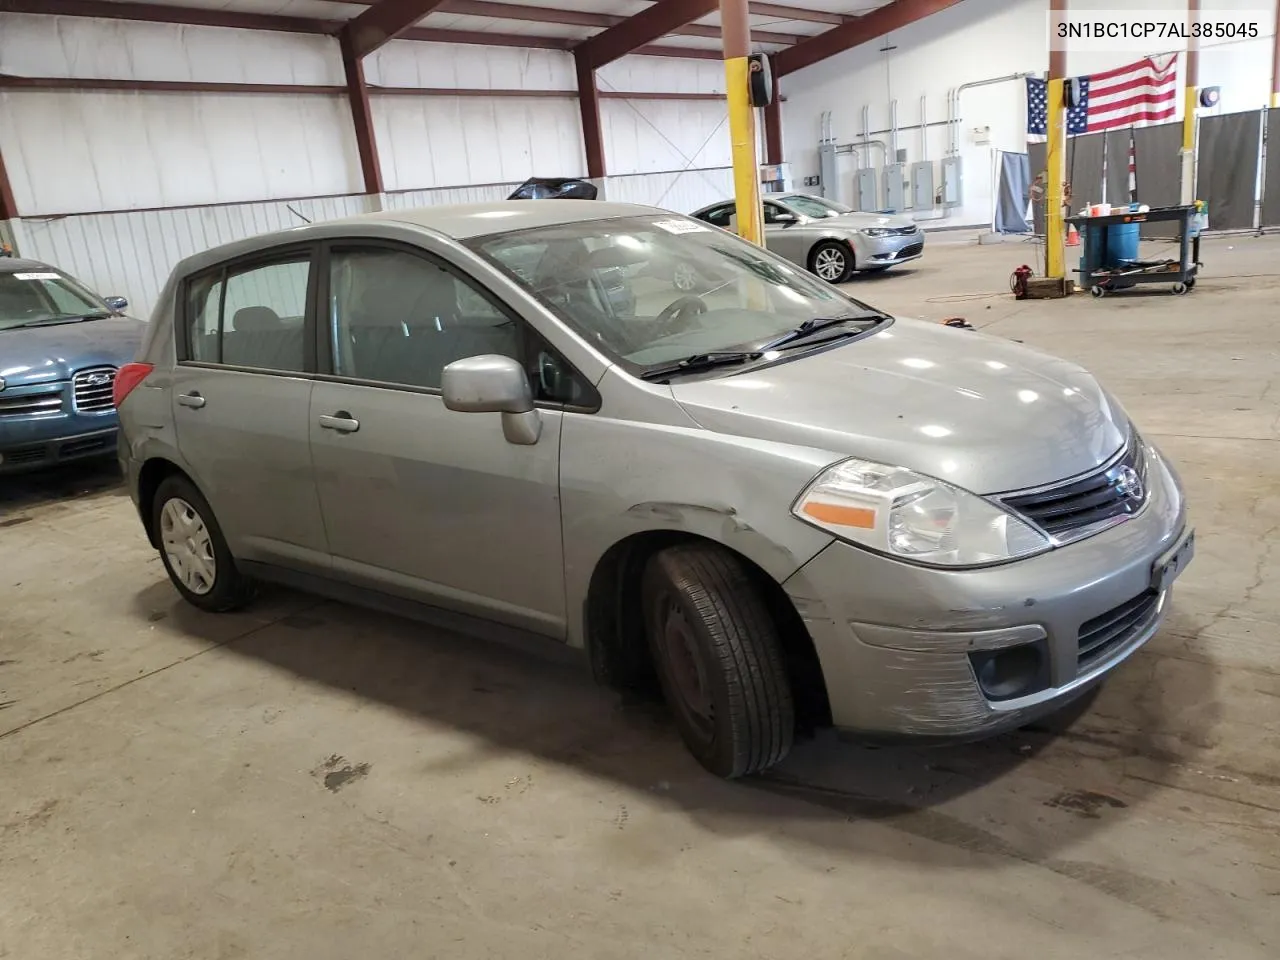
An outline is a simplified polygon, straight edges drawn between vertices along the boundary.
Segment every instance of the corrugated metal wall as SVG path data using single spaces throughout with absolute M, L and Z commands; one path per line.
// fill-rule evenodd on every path
M 127 296 L 135 313 L 147 316 L 165 278 L 177 260 L 201 249 L 288 226 L 388 208 L 502 199 L 526 177 L 586 174 L 572 57 L 561 51 L 391 41 L 365 61 L 371 86 L 565 91 L 566 96 L 536 98 L 374 94 L 371 99 L 387 195 L 365 198 L 347 99 L 336 95 L 0 91 L 0 140 L 22 218 L 11 226 L 20 253 L 54 263 L 103 293 Z M 0 74 L 83 78 L 342 85 L 345 81 L 333 38 L 205 27 L 0 13 Z M 731 193 L 728 133 L 723 102 L 607 99 L 602 104 L 607 159 L 606 198 L 689 212 Z M 631 57 L 600 70 L 601 90 L 617 92 L 723 92 L 724 76 L 720 62 L 664 60 Z
M 13 221 L 16 245 L 22 255 L 53 263 L 101 293 L 128 297 L 134 315 L 147 317 L 172 267 L 185 256 L 220 244 L 313 221 L 321 221 L 375 211 L 377 198 L 354 195 L 343 197 L 85 215 Z M 603 193 L 609 200 L 658 206 L 686 213 L 732 194 L 731 169 L 668 172 L 606 178 Z M 509 196 L 517 182 L 409 191 L 384 195 L 380 200 L 384 209 L 405 209 L 438 204 L 497 201 Z

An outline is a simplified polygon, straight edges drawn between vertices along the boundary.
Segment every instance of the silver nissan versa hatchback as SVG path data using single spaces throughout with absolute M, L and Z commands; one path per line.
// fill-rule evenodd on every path
M 249 601 L 254 581 L 276 581 L 489 632 L 541 636 L 584 650 L 598 680 L 622 687 L 660 684 L 690 751 L 713 773 L 734 778 L 780 762 L 796 735 L 826 725 L 878 737 L 975 738 L 1025 724 L 1086 692 L 1155 634 L 1169 608 L 1171 585 L 1194 551 L 1176 472 L 1086 371 L 995 337 L 888 316 L 729 232 L 669 212 L 618 203 L 547 200 L 397 211 L 313 225 L 235 243 L 183 260 L 163 290 L 138 361 L 122 368 L 114 386 L 122 424 L 119 453 L 146 531 L 180 594 L 203 610 L 226 611 Z M 654 263 L 685 262 L 714 281 L 692 294 L 675 289 Z M 600 274 L 631 283 L 633 297 L 610 296 Z

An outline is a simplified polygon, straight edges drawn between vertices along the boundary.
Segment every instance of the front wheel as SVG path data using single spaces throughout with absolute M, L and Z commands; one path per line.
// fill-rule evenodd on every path
M 790 751 L 794 734 L 794 704 L 783 659 L 779 631 L 748 568 L 737 557 L 715 546 L 698 544 L 672 547 L 655 554 L 646 567 L 642 584 L 646 632 L 663 689 L 687 748 L 706 769 L 721 777 L 734 778 L 763 770 L 781 761 Z
M 854 271 L 854 259 L 851 249 L 844 244 L 834 241 L 823 241 L 813 249 L 810 260 L 812 272 L 825 281 L 835 284 L 846 282 Z
M 210 506 L 196 487 L 186 477 L 174 475 L 165 479 L 158 488 L 152 505 L 153 526 L 160 544 L 161 558 L 169 577 L 183 598 L 198 608 L 211 612 L 223 612 L 240 608 L 252 598 L 253 584 L 239 572 Z

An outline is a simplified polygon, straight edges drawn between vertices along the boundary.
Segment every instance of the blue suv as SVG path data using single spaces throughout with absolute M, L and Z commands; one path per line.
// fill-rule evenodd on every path
M 128 303 L 121 297 L 101 298 L 55 267 L 29 260 L 0 257 L 0 475 L 88 457 L 115 455 L 118 422 L 112 390 L 118 368 L 133 359 L 141 343 L 144 323 L 122 314 Z

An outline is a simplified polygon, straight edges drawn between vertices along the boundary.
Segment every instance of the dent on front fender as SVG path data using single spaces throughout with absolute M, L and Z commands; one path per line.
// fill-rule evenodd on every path
M 790 505 L 812 477 L 835 458 L 830 452 L 720 434 L 697 427 L 567 414 L 564 420 L 561 459 L 561 487 L 569 641 L 579 646 L 584 644 L 583 608 L 596 566 L 612 546 L 634 535 L 653 532 L 683 533 L 719 543 L 747 558 L 780 584 L 819 553 L 833 538 L 791 516 Z

